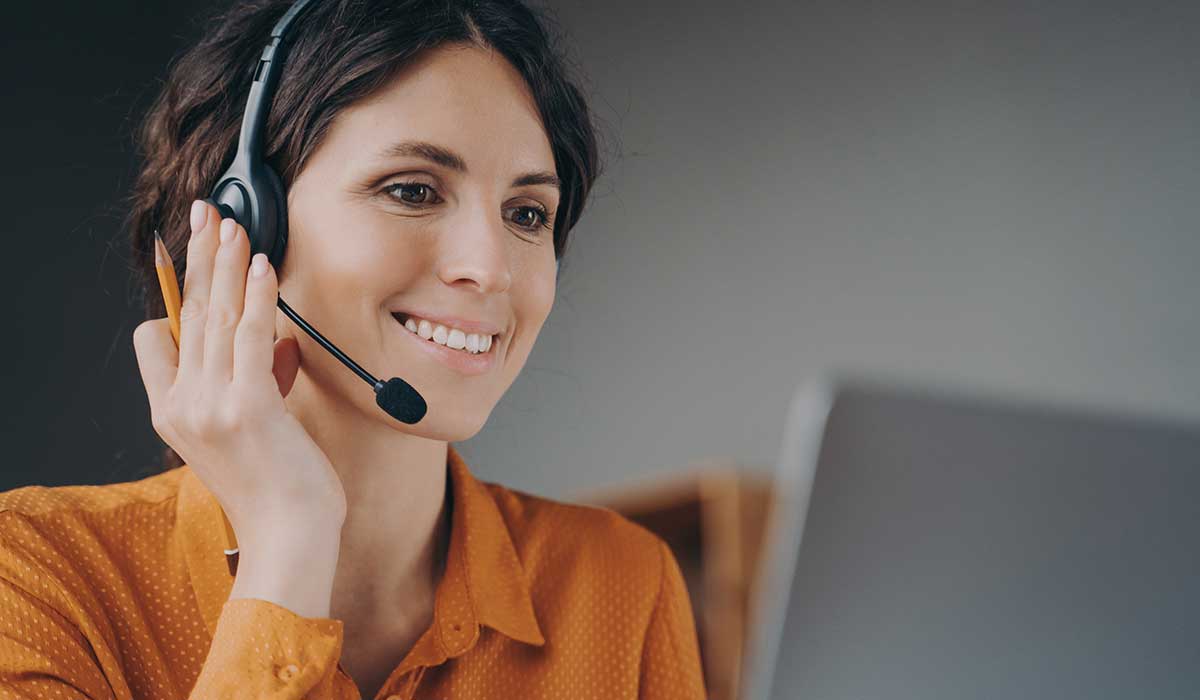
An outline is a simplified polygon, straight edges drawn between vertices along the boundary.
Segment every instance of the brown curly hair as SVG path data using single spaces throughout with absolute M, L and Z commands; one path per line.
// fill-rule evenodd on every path
M 565 58 L 553 44 L 547 30 L 548 16 L 516 0 L 318 0 L 289 29 L 289 49 L 268 114 L 263 156 L 280 176 L 286 192 L 341 110 L 372 94 L 423 51 L 445 43 L 470 43 L 502 53 L 527 82 L 548 135 L 562 189 L 552 235 L 556 259 L 561 260 L 569 236 L 601 171 L 596 134 L 585 98 L 567 75 Z M 189 202 L 208 196 L 217 178 L 232 161 L 253 74 L 272 27 L 293 3 L 287 0 L 249 0 L 236 3 L 204 20 L 202 26 L 212 28 L 173 61 L 165 82 L 134 134 L 141 165 L 126 201 L 125 229 L 129 232 L 136 289 L 147 319 L 166 316 L 154 264 L 154 233 L 157 229 L 175 262 L 178 279 L 185 275 Z M 181 466 L 182 459 L 168 445 L 163 454 L 163 470 Z

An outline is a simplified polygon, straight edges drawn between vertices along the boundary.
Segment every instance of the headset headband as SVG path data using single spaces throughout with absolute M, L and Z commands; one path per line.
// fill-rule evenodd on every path
M 263 50 L 256 69 L 243 118 L 238 153 L 253 157 L 261 153 L 263 132 L 278 80 L 285 58 L 288 39 L 286 32 L 295 19 L 313 0 L 298 0 L 275 25 L 271 32 L 271 41 Z

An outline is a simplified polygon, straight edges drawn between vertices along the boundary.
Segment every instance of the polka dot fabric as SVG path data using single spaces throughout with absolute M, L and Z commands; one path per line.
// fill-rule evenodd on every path
M 344 632 L 341 620 L 303 617 L 264 599 L 228 599 L 233 583 L 223 552 L 223 523 L 217 501 L 186 465 L 142 480 L 103 486 L 27 487 L 0 493 L 0 698 L 93 699 L 357 700 L 362 696 L 339 662 Z M 377 693 L 376 700 L 514 700 L 700 699 L 706 697 L 690 600 L 677 562 L 662 539 L 610 510 L 554 501 L 475 479 L 452 445 L 447 458 L 451 535 L 445 571 L 436 589 L 434 619 Z

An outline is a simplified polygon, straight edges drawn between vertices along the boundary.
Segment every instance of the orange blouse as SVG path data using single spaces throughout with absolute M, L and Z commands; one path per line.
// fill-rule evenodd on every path
M 227 600 L 233 583 L 223 552 L 223 522 L 217 501 L 186 465 L 141 480 L 101 486 L 24 487 L 0 493 L 0 698 L 95 699 L 358 699 L 361 693 L 339 663 L 344 623 L 334 618 L 304 618 L 279 605 L 259 599 Z M 449 446 L 447 490 L 452 494 L 451 535 L 444 573 L 436 588 L 433 622 L 395 668 L 377 696 L 378 700 L 423 699 L 701 699 L 705 693 L 690 602 L 678 564 L 662 539 L 610 510 L 554 501 L 475 479 L 456 450 Z

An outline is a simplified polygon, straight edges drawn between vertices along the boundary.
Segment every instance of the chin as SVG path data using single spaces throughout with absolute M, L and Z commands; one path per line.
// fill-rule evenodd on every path
M 382 411 L 378 406 L 372 403 L 372 407 L 377 420 L 384 422 L 397 431 L 430 439 L 448 442 L 460 442 L 468 440 L 481 431 L 492 411 L 466 410 L 459 412 L 454 407 L 437 403 L 429 394 L 424 394 L 428 404 L 428 412 L 418 423 L 410 425 L 398 421 Z

